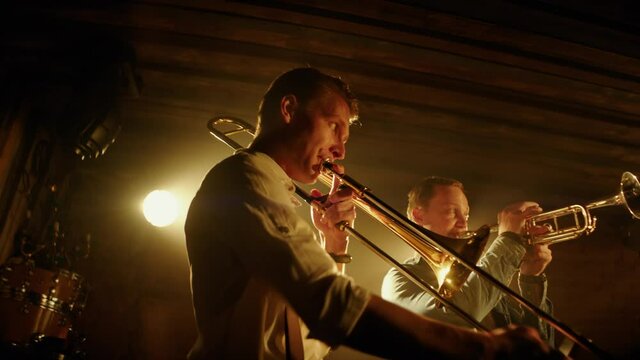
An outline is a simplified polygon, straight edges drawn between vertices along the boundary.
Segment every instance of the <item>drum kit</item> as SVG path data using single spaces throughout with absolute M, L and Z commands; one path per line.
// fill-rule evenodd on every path
M 101 107 L 95 112 L 93 107 L 78 102 L 78 108 L 71 108 L 75 103 L 69 102 L 72 123 L 56 123 L 56 134 L 50 133 L 50 129 L 28 119 L 29 128 L 34 125 L 34 133 L 23 138 L 37 137 L 31 157 L 24 163 L 24 173 L 14 177 L 20 180 L 21 189 L 16 196 L 18 203 L 27 207 L 26 214 L 11 214 L 18 218 L 25 216 L 16 244 L 18 249 L 9 260 L 0 259 L 0 359 L 85 359 L 84 351 L 80 347 L 85 339 L 77 330 L 78 319 L 86 304 L 88 288 L 86 279 L 74 271 L 77 260 L 87 259 L 89 251 L 89 235 L 67 247 L 68 252 L 64 250 L 65 235 L 60 231 L 61 205 L 67 205 L 64 197 L 74 162 L 65 155 L 74 153 L 83 160 L 101 157 L 114 142 L 121 129 L 120 119 Z M 123 67 L 127 75 L 135 76 L 128 62 L 114 64 Z M 68 151 L 68 139 L 73 139 L 73 152 Z M 114 87 L 115 92 L 106 97 L 116 99 L 118 88 Z M 94 104 L 90 98 L 81 98 Z M 108 100 L 109 107 L 116 104 Z
M 46 264 L 46 262 L 36 260 L 31 252 L 25 252 L 23 246 L 21 256 L 13 257 L 0 266 L 0 359 L 68 359 L 77 360 L 86 358 L 80 346 L 85 338 L 76 331 L 77 322 L 85 306 L 88 294 L 88 285 L 84 277 L 77 273 L 51 263 L 46 268 L 36 264 Z

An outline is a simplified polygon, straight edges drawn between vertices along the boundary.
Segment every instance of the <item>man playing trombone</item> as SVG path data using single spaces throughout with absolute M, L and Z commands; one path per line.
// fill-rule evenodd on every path
M 336 262 L 348 263 L 346 234 L 333 225 L 343 221 L 352 222 L 355 213 L 351 191 L 333 187 L 328 197 L 322 199 L 313 215 L 316 226 L 322 233 L 324 247 L 317 241 L 313 229 L 295 213 L 294 182 L 312 183 L 318 178 L 323 162 L 344 159 L 350 124 L 357 116 L 356 102 L 345 82 L 311 68 L 299 68 L 281 75 L 269 87 L 260 105 L 257 136 L 248 150 L 239 152 L 214 166 L 205 178 L 189 209 L 185 230 L 192 278 L 192 294 L 198 328 L 198 339 L 189 355 L 189 359 L 310 359 L 323 357 L 328 348 L 342 344 L 385 358 L 557 358 L 532 328 L 519 327 L 487 333 L 478 333 L 425 318 L 375 296 L 339 272 Z
M 499 225 L 498 236 L 477 264 L 502 283 L 509 284 L 514 274 L 519 271 L 518 283 L 521 294 L 532 303 L 548 313 L 552 310 L 551 303 L 546 296 L 547 282 L 544 270 L 553 258 L 547 245 L 523 246 L 522 233 L 525 219 L 542 211 L 538 204 L 531 202 L 521 202 L 507 207 L 498 214 Z M 440 235 L 456 238 L 466 233 L 468 229 L 469 206 L 461 181 L 433 176 L 424 179 L 413 187 L 408 196 L 407 217 L 416 223 Z M 553 346 L 553 328 L 528 311 L 523 311 L 520 307 L 509 302 L 496 287 L 483 280 L 473 273 L 453 297 L 451 301 L 479 322 L 489 314 L 496 326 L 505 326 L 510 323 L 523 324 L 537 328 L 544 339 Z M 439 301 L 395 269 L 391 269 L 384 278 L 381 293 L 383 298 L 420 314 L 458 325 L 468 325 L 463 319 L 450 310 L 437 305 Z M 414 274 L 437 289 L 438 285 L 438 274 L 434 273 L 422 257 L 416 255 L 405 262 L 404 266 Z M 547 229 L 540 228 L 541 233 Z

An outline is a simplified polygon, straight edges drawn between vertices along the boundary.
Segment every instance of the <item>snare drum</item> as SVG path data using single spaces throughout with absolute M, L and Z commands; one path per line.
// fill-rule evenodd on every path
M 0 339 L 9 342 L 28 342 L 33 335 L 41 335 L 66 339 L 73 322 L 80 315 L 86 300 L 86 289 L 83 277 L 75 273 L 63 269 L 49 270 L 35 267 L 31 262 L 11 262 L 0 267 L 0 323 Z

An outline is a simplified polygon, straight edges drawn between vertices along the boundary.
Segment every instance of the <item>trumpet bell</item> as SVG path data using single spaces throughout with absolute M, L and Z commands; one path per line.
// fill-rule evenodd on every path
M 635 175 L 629 172 L 624 172 L 621 181 L 621 197 L 624 204 L 634 218 L 640 219 L 640 183 Z

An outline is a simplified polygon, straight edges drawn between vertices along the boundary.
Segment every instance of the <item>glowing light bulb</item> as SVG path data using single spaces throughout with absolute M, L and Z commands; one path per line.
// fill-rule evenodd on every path
M 172 224 L 176 219 L 178 215 L 178 206 L 176 198 L 169 192 L 164 190 L 154 190 L 147 195 L 143 203 L 143 214 L 148 222 L 157 227 L 165 227 Z

